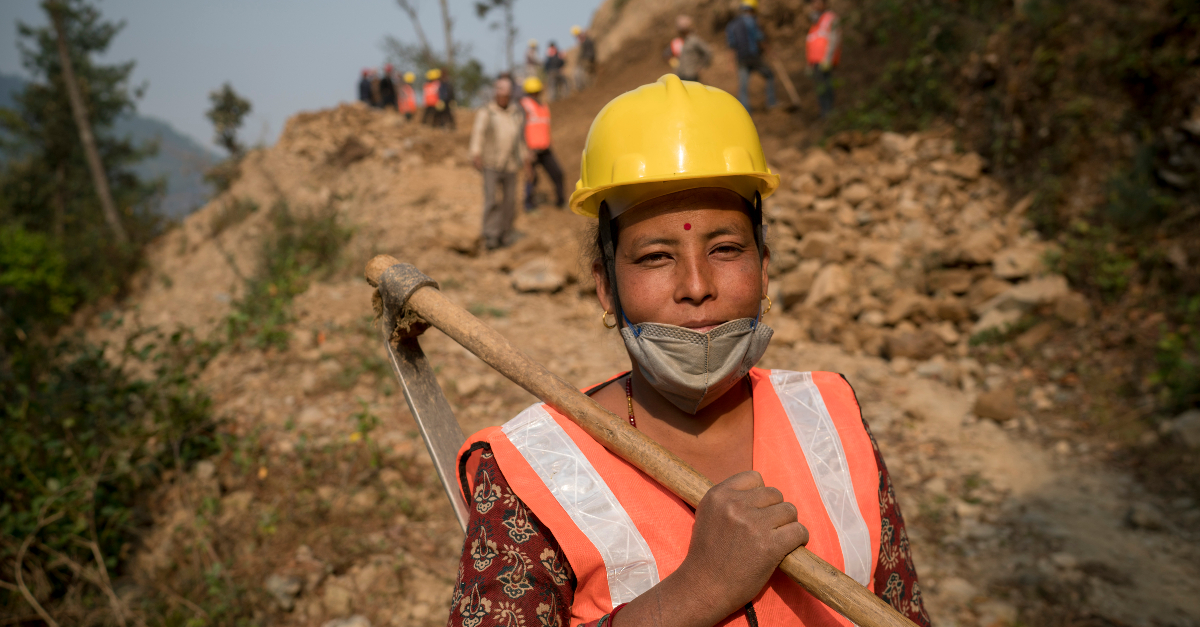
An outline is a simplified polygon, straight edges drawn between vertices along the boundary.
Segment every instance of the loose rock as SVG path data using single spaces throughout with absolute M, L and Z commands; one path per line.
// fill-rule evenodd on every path
M 565 285 L 567 277 L 560 269 L 555 261 L 547 257 L 538 257 L 521 265 L 512 272 L 512 285 L 518 292 L 543 292 L 550 293 L 557 292 Z
M 973 411 L 976 415 L 982 418 L 988 418 L 1002 423 L 1016 418 L 1020 411 L 1019 407 L 1016 401 L 1015 391 L 1012 387 L 1007 386 L 981 393 L 975 403 Z

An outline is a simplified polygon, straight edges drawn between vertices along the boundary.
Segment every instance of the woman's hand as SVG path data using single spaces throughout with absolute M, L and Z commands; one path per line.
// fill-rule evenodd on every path
M 758 595 L 785 555 L 808 542 L 808 531 L 798 520 L 795 506 L 784 501 L 780 490 L 765 486 L 761 475 L 753 470 L 734 475 L 710 489 L 698 506 L 688 554 L 677 572 L 694 585 L 701 598 L 708 599 L 720 620 L 742 607 Z
M 785 555 L 808 542 L 808 531 L 797 519 L 797 508 L 783 500 L 779 490 L 765 486 L 759 472 L 749 471 L 734 475 L 710 489 L 699 505 L 687 556 L 677 570 L 648 592 L 638 597 L 619 613 L 613 627 L 633 625 L 658 625 L 662 627 L 710 627 L 743 607 L 759 593 Z

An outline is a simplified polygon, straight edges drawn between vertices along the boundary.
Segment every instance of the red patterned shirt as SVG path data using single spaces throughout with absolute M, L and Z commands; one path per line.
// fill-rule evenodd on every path
M 473 504 L 448 623 L 449 627 L 478 627 L 482 625 L 510 627 L 568 627 L 576 580 L 560 546 L 551 533 L 510 489 L 489 447 L 485 443 L 479 450 L 480 458 L 474 481 Z M 930 619 L 925 610 L 903 520 L 887 470 L 875 440 L 871 435 L 879 476 L 879 493 L 882 527 L 880 550 L 874 577 L 874 588 L 878 596 L 921 627 L 930 627 Z M 606 627 L 607 616 L 577 627 Z M 751 605 L 740 612 L 750 613 L 751 625 L 758 624 Z

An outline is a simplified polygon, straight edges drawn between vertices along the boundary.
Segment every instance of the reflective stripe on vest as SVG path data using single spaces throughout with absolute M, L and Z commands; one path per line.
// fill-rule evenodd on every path
M 835 426 L 818 388 L 813 382 L 811 373 L 772 370 L 771 380 L 796 435 L 825 507 L 837 531 L 844 561 L 844 572 L 864 586 L 870 581 L 871 567 L 871 540 L 866 523 L 858 506 L 845 452 Z
M 525 139 L 528 148 L 532 150 L 544 150 L 550 147 L 551 142 L 550 123 L 550 111 L 548 106 L 538 102 L 530 97 L 525 97 L 520 100 L 525 113 Z
M 459 455 L 465 454 L 475 442 L 487 442 L 512 490 L 553 534 L 577 577 L 571 624 L 592 621 L 647 590 L 677 569 L 686 557 L 695 516 L 689 507 L 665 488 L 600 445 L 567 418 L 543 405 L 535 405 L 502 428 L 492 427 L 470 437 Z M 809 550 L 871 589 L 881 533 L 878 468 L 852 389 L 838 374 L 754 370 L 750 371 L 754 411 L 753 468 L 761 473 L 767 485 L 780 489 L 810 531 Z M 753 602 L 760 625 L 851 626 L 849 622 L 777 571 Z M 461 479 L 473 480 L 474 473 L 468 456 Z M 516 526 L 525 515 L 519 506 L 510 514 Z M 729 624 L 748 625 L 744 616 L 737 616 Z
M 434 81 L 426 82 L 423 87 L 424 106 L 427 107 L 436 106 L 440 101 L 439 95 L 440 81 Z
M 684 43 L 684 38 L 678 37 L 672 40 L 670 45 L 670 49 L 673 56 L 677 58 L 681 57 L 683 49 Z
M 827 53 L 832 25 L 837 16 L 831 11 L 826 11 L 810 29 L 806 37 L 806 55 L 808 64 L 815 65 L 822 63 L 825 59 Z M 834 51 L 832 61 L 835 65 L 840 59 L 840 42 L 838 49 Z
M 622 506 L 596 470 L 569 436 L 539 403 L 527 409 L 502 427 L 502 431 L 538 475 L 571 519 L 595 546 L 603 558 L 613 605 L 629 602 L 658 583 L 658 570 L 650 548 Z

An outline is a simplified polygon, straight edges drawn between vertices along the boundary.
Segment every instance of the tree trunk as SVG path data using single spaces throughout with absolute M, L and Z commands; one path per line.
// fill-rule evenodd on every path
M 55 184 L 53 194 L 53 200 L 52 231 L 57 239 L 61 241 L 64 235 L 65 209 L 65 199 L 63 187 L 65 186 L 65 164 L 61 162 L 56 166 L 55 179 Z
M 515 72 L 513 48 L 517 31 L 513 23 L 513 15 L 512 0 L 504 4 L 506 44 L 506 59 L 509 72 Z
M 448 0 L 439 0 L 441 9 L 444 31 L 446 50 L 447 67 L 452 70 L 456 67 L 455 58 L 454 42 L 452 35 L 452 29 L 453 21 L 450 15 L 448 7 Z
M 432 52 L 427 39 L 419 21 L 416 9 L 410 4 L 409 0 L 397 0 L 398 5 L 408 16 L 412 24 L 420 44 L 423 52 L 427 59 L 432 59 Z
M 129 240 L 122 225 L 110 192 L 106 175 L 96 145 L 82 97 L 73 71 L 61 18 L 60 8 L 56 4 L 46 3 L 56 35 L 58 50 L 62 67 L 63 81 L 67 90 L 75 120 L 104 216 L 118 243 L 126 246 Z

